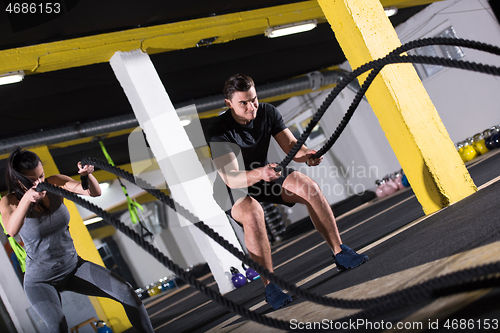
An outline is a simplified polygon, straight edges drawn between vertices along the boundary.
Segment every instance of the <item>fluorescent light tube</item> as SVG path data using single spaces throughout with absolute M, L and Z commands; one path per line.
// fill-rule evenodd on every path
M 20 72 L 12 72 L 0 75 L 0 85 L 15 83 L 22 81 L 24 77 L 24 72 L 22 71 L 18 71 Z
M 99 222 L 103 220 L 101 217 L 93 217 L 95 218 L 91 218 L 85 221 L 84 220 L 84 225 L 88 225 Z
M 312 30 L 317 26 L 317 22 L 315 19 L 310 21 L 306 21 L 292 24 L 288 25 L 280 26 L 273 27 L 266 30 L 265 35 L 270 38 L 280 37 L 283 36 Z

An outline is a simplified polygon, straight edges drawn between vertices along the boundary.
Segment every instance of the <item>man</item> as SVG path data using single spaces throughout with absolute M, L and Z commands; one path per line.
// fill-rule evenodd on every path
M 237 74 L 226 80 L 224 88 L 225 102 L 229 110 L 219 116 L 209 129 L 208 136 L 213 161 L 218 171 L 218 176 L 214 185 L 214 196 L 219 205 L 239 223 L 244 227 L 245 245 L 252 259 L 273 273 L 273 268 L 270 245 L 268 240 L 263 209 L 259 202 L 268 202 L 292 206 L 296 203 L 301 203 L 306 205 L 313 224 L 322 235 L 332 250 L 337 267 L 341 270 L 357 267 L 368 260 L 368 256 L 358 254 L 342 243 L 332 210 L 317 184 L 307 176 L 287 167 L 279 173 L 274 170 L 277 164 L 268 164 L 267 157 L 271 136 L 275 139 L 283 151 L 288 154 L 297 141 L 291 132 L 285 125 L 280 114 L 274 106 L 264 103 L 259 104 L 253 79 L 245 75 Z M 263 278 L 266 300 L 276 310 L 293 300 L 277 286 Z M 294 158 L 295 162 L 303 162 L 310 166 L 318 166 L 323 158 L 313 158 L 315 151 L 302 146 Z

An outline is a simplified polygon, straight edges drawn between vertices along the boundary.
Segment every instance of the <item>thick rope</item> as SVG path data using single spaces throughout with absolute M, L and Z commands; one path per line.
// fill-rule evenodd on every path
M 102 218 L 120 231 L 149 253 L 161 263 L 173 272 L 180 278 L 221 305 L 246 318 L 268 326 L 285 330 L 289 330 L 289 323 L 285 321 L 268 317 L 262 316 L 257 313 L 244 308 L 223 296 L 192 276 L 192 275 L 181 268 L 161 252 L 153 245 L 148 242 L 137 233 L 129 227 L 109 213 L 90 202 L 71 192 L 46 182 L 42 182 L 37 187 L 37 191 L 49 191 L 74 202 L 91 211 Z
M 235 247 L 202 221 L 180 204 L 176 202 L 170 197 L 142 179 L 133 175 L 126 171 L 117 167 L 114 167 L 104 162 L 94 158 L 87 157 L 82 159 L 82 164 L 90 164 L 121 177 L 134 184 L 140 187 L 164 203 L 192 223 L 216 242 L 248 266 L 256 271 L 271 282 L 275 283 L 297 295 L 313 302 L 333 307 L 348 308 L 360 308 L 367 307 L 377 303 L 370 303 L 370 301 L 356 301 L 327 298 L 317 294 L 310 293 L 288 282 L 272 273 L 267 269 L 256 262 L 247 255 Z
M 407 305 L 419 303 L 427 299 L 455 293 L 500 285 L 500 262 L 463 270 L 439 277 L 409 288 L 382 296 L 363 300 L 349 300 L 329 298 L 305 291 L 271 273 L 248 256 L 237 249 L 191 213 L 175 202 L 169 197 L 149 184 L 118 168 L 114 167 L 113 171 L 100 161 L 89 158 L 81 160 L 85 164 L 92 164 L 136 184 L 181 214 L 243 262 L 269 280 L 310 301 L 324 305 L 345 308 L 365 308 L 367 309 L 354 315 L 340 319 L 334 322 L 343 322 L 353 318 L 368 318 L 395 310 Z M 363 65 L 348 75 L 333 89 L 302 134 L 297 143 L 277 168 L 286 167 L 291 161 L 333 101 L 344 88 L 359 75 L 371 70 L 350 106 L 348 111 L 332 136 L 316 155 L 318 157 L 325 153 L 333 145 L 344 129 L 371 83 L 385 65 L 397 63 L 423 63 L 470 70 L 500 76 L 500 68 L 466 61 L 420 56 L 398 56 L 402 53 L 414 48 L 432 45 L 451 45 L 465 47 L 500 55 L 500 48 L 488 44 L 460 39 L 440 38 L 431 38 L 408 43 L 398 48 L 385 57 Z M 286 330 L 290 329 L 287 322 L 262 316 L 240 306 L 222 296 L 191 276 L 179 267 L 136 233 L 107 212 L 71 193 L 46 183 L 38 184 L 39 190 L 49 190 L 76 202 L 100 216 L 123 232 L 181 278 L 217 302 L 234 312 L 247 318 L 269 326 Z
M 160 190 L 155 189 L 152 185 L 122 169 L 110 165 L 104 162 L 94 158 L 82 158 L 82 164 L 90 164 L 121 177 L 130 182 L 135 184 L 154 196 L 174 210 L 193 224 L 232 254 L 248 266 L 256 271 L 270 281 L 293 293 L 310 301 L 323 305 L 348 309 L 359 308 L 365 308 L 378 305 L 385 302 L 400 301 L 400 297 L 407 297 L 406 292 L 398 292 L 377 298 L 360 300 L 350 300 L 326 297 L 313 293 L 307 291 L 287 281 L 271 272 L 253 260 L 246 254 L 242 252 L 222 237 L 210 227 L 201 221 L 193 214 Z M 472 278 L 477 278 L 483 276 L 483 271 L 480 269 L 476 271 L 472 270 L 464 272 L 455 272 L 454 281 L 461 281 Z M 500 262 L 495 266 L 491 266 L 489 273 L 500 273 Z M 438 284 L 439 288 L 445 287 L 449 284 Z
M 399 309 L 404 306 L 413 305 L 433 298 L 490 287 L 500 286 L 500 262 L 489 264 L 448 274 L 396 292 L 379 297 L 363 300 L 339 300 L 352 305 L 362 303 L 366 306 L 349 306 L 348 308 L 368 307 L 368 309 L 347 317 L 341 318 L 331 322 L 331 324 L 348 322 L 354 319 L 367 319 Z M 243 317 L 271 327 L 290 331 L 290 323 L 285 321 L 264 316 L 243 307 L 226 298 L 203 283 L 181 268 L 133 230 L 110 214 L 92 203 L 71 192 L 43 181 L 37 187 L 37 191 L 49 191 L 74 202 L 91 211 L 105 220 L 123 233 L 174 273 L 199 291 L 203 293 L 219 304 Z M 254 263 L 252 259 L 248 259 L 247 265 Z M 324 299 L 335 301 L 332 297 Z
M 413 56 L 398 56 L 402 53 L 416 48 L 434 45 L 448 45 L 469 48 L 498 55 L 500 55 L 500 48 L 496 46 L 480 42 L 462 39 L 448 38 L 427 38 L 409 42 L 394 50 L 385 57 L 368 63 L 359 67 L 348 75 L 332 90 L 306 127 L 295 145 L 276 168 L 277 171 L 281 170 L 290 163 L 307 139 L 312 131 L 333 101 L 345 87 L 359 76 L 368 71 L 373 70 L 362 86 L 358 91 L 355 98 L 349 108 L 343 119 L 327 142 L 313 157 L 317 158 L 323 155 L 331 148 L 347 125 L 365 93 L 376 76 L 384 66 L 390 64 L 412 62 L 430 64 L 469 70 L 500 76 L 500 70 L 498 67 L 479 64 L 472 62 L 448 59 L 437 57 Z
M 416 41 L 406 44 L 395 50 L 386 57 L 367 64 L 353 72 L 352 79 L 367 71 L 372 70 L 357 94 L 346 115 L 334 134 L 337 138 L 345 127 L 364 94 L 376 76 L 385 65 L 390 63 L 409 62 L 433 63 L 437 62 L 446 66 L 472 70 L 491 74 L 500 75 L 500 69 L 496 67 L 475 64 L 470 62 L 417 56 L 396 56 L 394 55 L 412 48 L 438 44 L 456 45 L 473 48 L 500 55 L 500 48 L 486 44 L 472 41 L 443 38 Z M 255 262 L 248 256 L 237 249 L 231 244 L 218 235 L 215 231 L 201 222 L 191 213 L 160 191 L 156 190 L 149 192 L 175 210 L 180 209 L 179 213 L 194 224 L 231 253 L 268 279 L 290 291 L 311 301 L 324 305 L 347 308 L 357 308 L 370 306 L 369 302 L 359 303 L 343 300 L 334 300 L 305 292 L 299 288 L 286 282 Z M 335 96 L 352 80 L 348 76 L 347 80 L 343 80 L 334 90 L 339 90 L 335 93 L 331 93 L 307 127 L 313 128 L 317 125 L 314 121 L 318 114 L 322 116 Z M 91 158 L 88 162 L 108 171 L 113 172 L 99 161 Z M 123 173 L 120 176 L 135 184 L 134 175 Z M 154 188 L 149 184 L 136 184 L 146 190 Z M 328 144 L 330 148 L 334 141 L 329 140 Z M 296 147 L 301 147 L 297 143 Z

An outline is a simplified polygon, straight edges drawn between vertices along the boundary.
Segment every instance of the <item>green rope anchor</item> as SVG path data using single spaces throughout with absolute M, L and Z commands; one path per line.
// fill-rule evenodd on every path
M 145 238 L 148 237 L 153 238 L 153 234 L 143 225 L 140 218 L 138 208 L 142 211 L 145 209 L 142 206 L 131 198 L 130 197 L 126 188 L 118 175 L 117 178 L 121 186 L 123 192 L 126 198 L 128 208 L 131 220 L 133 224 L 140 224 L 141 237 Z M 102 140 L 98 140 L 100 145 L 103 153 L 107 160 L 110 165 L 115 166 L 115 165 L 111 157 L 107 151 Z

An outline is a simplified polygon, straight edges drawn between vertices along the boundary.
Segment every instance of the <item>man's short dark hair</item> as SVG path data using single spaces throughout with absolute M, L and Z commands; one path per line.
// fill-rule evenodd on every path
M 256 86 L 252 78 L 246 75 L 240 74 L 235 74 L 228 79 L 225 83 L 223 91 L 225 98 L 231 100 L 231 99 L 235 92 L 245 92 Z

